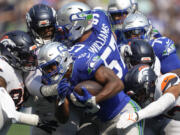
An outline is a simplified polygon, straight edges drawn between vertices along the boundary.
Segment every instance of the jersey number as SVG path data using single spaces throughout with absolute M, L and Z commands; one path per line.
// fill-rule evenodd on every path
M 19 109 L 21 106 L 24 100 L 24 90 L 20 88 L 18 89 L 14 89 L 9 92 L 11 93 L 9 93 L 13 100 L 16 106 L 16 109 Z

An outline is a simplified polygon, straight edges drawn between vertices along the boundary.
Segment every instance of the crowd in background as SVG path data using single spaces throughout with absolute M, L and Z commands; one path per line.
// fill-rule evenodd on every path
M 151 20 L 153 25 L 159 32 L 168 37 L 172 39 L 175 43 L 177 48 L 180 48 L 180 1 L 178 0 L 165 0 L 167 1 L 161 0 L 138 0 L 139 6 L 140 11 L 141 11 L 147 15 L 150 20 Z M 72 1 L 76 1 L 74 0 L 0 0 L 0 35 L 1 35 L 5 32 L 6 32 L 19 29 L 20 30 L 26 30 L 25 14 L 34 4 L 41 3 L 47 4 L 55 8 L 55 9 L 59 9 L 60 7 L 68 2 Z M 92 7 L 102 7 L 107 10 L 107 6 L 108 0 L 80 0 L 78 1 L 84 2 Z

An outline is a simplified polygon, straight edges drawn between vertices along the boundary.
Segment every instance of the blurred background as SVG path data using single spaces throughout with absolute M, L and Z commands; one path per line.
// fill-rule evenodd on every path
M 26 31 L 25 15 L 28 10 L 35 4 L 40 3 L 48 4 L 56 9 L 58 9 L 65 4 L 71 1 L 81 1 L 86 3 L 92 7 L 102 7 L 105 9 L 107 9 L 108 0 L 56 0 L 0 0 L 0 35 L 1 35 L 5 32 L 17 29 Z M 153 26 L 158 30 L 164 35 L 172 39 L 175 43 L 178 48 L 180 47 L 180 0 L 138 0 L 139 8 L 143 13 L 145 13 L 152 22 Z

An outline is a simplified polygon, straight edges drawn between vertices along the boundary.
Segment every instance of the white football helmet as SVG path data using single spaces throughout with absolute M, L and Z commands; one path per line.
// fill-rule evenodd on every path
M 50 42 L 52 43 L 45 44 L 40 50 L 38 56 L 38 65 L 40 70 L 42 71 L 43 75 L 43 81 L 44 81 L 49 84 L 53 84 L 58 82 L 61 81 L 64 75 L 67 71 L 68 70 L 70 65 L 72 62 L 72 58 L 69 52 L 68 51 L 66 46 L 58 42 Z M 53 66 L 56 66 L 56 68 L 51 67 Z
M 68 39 L 72 41 L 74 41 L 81 37 L 83 33 L 91 28 L 92 28 L 92 17 L 89 15 L 85 13 L 82 12 L 91 10 L 89 6 L 81 2 L 72 2 L 70 3 L 65 5 L 61 8 L 58 10 L 57 15 L 57 21 L 59 26 L 65 27 L 68 32 Z
M 124 37 L 128 40 L 129 40 L 133 39 L 133 35 L 137 35 L 139 36 L 134 38 L 136 38 L 148 40 L 150 39 L 150 35 L 152 31 L 152 26 L 150 22 L 146 16 L 141 13 L 137 12 L 138 13 L 131 14 L 128 16 L 127 17 L 124 21 L 124 22 L 122 26 L 123 34 L 124 32 Z
M 122 29 L 122 24 L 127 15 L 132 14 L 130 13 L 135 13 L 136 10 L 137 12 L 138 6 L 137 0 L 109 0 L 108 8 L 108 12 L 110 13 L 112 19 L 112 23 L 116 30 L 117 29 Z

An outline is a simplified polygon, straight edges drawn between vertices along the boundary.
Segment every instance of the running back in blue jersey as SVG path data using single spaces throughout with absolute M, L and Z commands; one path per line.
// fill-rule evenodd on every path
M 104 61 L 106 67 L 108 67 L 114 71 L 120 79 L 123 79 L 123 76 L 126 74 L 127 70 L 127 69 L 124 62 L 120 56 L 117 46 L 116 40 L 115 39 L 112 33 L 111 28 L 110 22 L 108 17 L 107 17 L 106 13 L 100 10 L 91 10 L 93 11 L 89 11 L 88 14 L 92 14 L 94 18 L 93 19 L 93 31 L 90 37 L 85 41 L 80 43 L 76 43 L 76 45 L 72 47 L 70 52 L 73 53 L 75 52 L 75 55 L 79 55 L 82 54 L 81 49 L 88 49 L 90 52 L 98 54 Z
M 92 10 L 94 11 L 89 11 L 88 14 L 92 14 L 93 16 L 93 24 L 92 33 L 90 37 L 86 40 L 85 41 L 80 43 L 76 43 L 70 50 L 70 51 L 74 56 L 75 63 L 78 63 L 79 59 L 85 59 L 86 56 L 89 56 L 85 53 L 89 52 L 89 55 L 94 53 L 99 56 L 102 59 L 105 66 L 108 67 L 114 71 L 119 78 L 123 80 L 125 73 L 126 75 L 127 69 L 124 63 L 124 62 L 120 56 L 120 54 L 117 48 L 117 44 L 115 39 L 112 33 L 111 28 L 110 21 L 109 23 L 108 16 L 103 11 L 99 10 Z M 130 100 L 130 98 L 122 91 L 115 96 L 101 103 L 100 104 L 101 108 L 99 112 L 98 113 L 99 118 L 103 121 L 106 121 L 111 119 L 117 115 L 122 109 Z M 77 80 L 76 78 L 76 82 L 88 79 L 79 75 L 79 77 L 82 77 Z M 80 66 L 85 66 L 85 63 L 81 62 L 79 63 L 81 64 L 77 64 L 77 71 L 79 67 Z M 83 62 L 87 61 L 89 60 L 83 60 L 85 61 Z
M 180 60 L 177 55 L 176 52 L 176 50 L 174 42 L 170 39 L 166 37 L 161 37 L 150 41 L 150 43 L 154 50 L 156 55 L 159 59 L 161 63 L 161 71 L 163 74 L 169 72 L 173 70 L 178 69 L 180 68 Z

